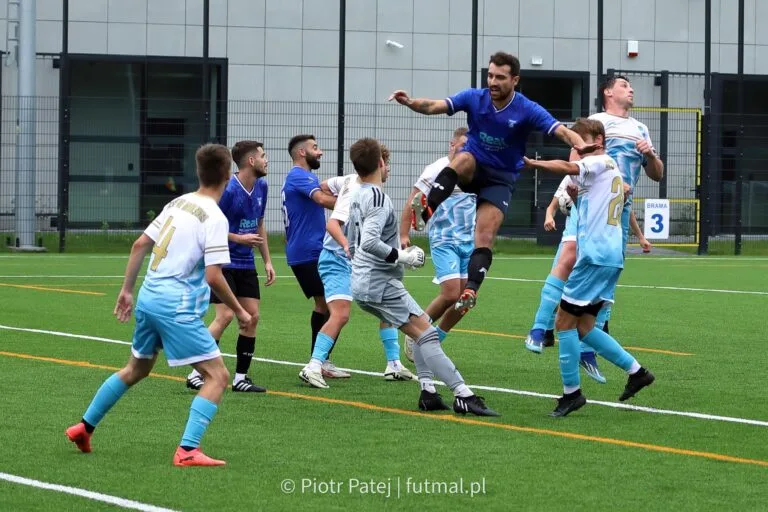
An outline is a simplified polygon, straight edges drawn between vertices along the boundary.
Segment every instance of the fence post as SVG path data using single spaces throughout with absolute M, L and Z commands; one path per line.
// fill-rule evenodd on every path
M 69 62 L 68 43 L 69 0 L 62 0 L 62 50 L 60 55 L 59 82 L 59 125 L 58 158 L 59 162 L 58 171 L 58 201 L 57 224 L 59 238 L 58 251 L 62 254 L 66 249 L 66 236 L 68 220 L 69 185 L 69 153 L 70 119 Z
M 742 252 L 743 210 L 742 206 L 744 177 L 743 172 L 744 167 L 743 162 L 744 156 L 743 152 L 744 122 L 743 118 L 744 112 L 744 101 L 743 97 L 744 93 L 744 31 L 744 0 L 739 0 L 738 5 L 738 69 L 737 108 L 737 115 L 739 122 L 738 130 L 736 140 L 736 153 L 735 170 L 736 178 L 734 199 L 735 219 L 735 227 L 734 250 L 735 255 L 740 255 Z
M 659 155 L 662 161 L 666 164 L 668 160 L 669 115 L 668 111 L 662 110 L 660 114 L 660 128 L 659 151 Z M 662 69 L 661 74 L 660 108 L 665 109 L 669 107 L 669 71 Z M 659 197 L 663 199 L 667 199 L 668 193 L 667 189 L 668 183 L 668 172 L 665 172 L 659 184 Z
M 712 97 L 711 90 L 711 0 L 705 0 L 705 44 L 704 51 L 705 55 L 704 76 L 704 124 L 705 131 L 702 142 L 706 150 L 705 154 L 706 158 L 701 158 L 704 165 L 704 174 L 701 180 L 701 187 L 703 191 L 700 198 L 701 217 L 700 226 L 700 234 L 698 255 L 706 255 L 708 251 L 712 220 L 711 215 L 711 152 L 712 146 L 710 138 L 712 133 L 711 106 Z
M 337 175 L 341 177 L 344 173 L 344 156 L 345 120 L 345 58 L 346 36 L 346 0 L 339 0 L 339 51 L 338 74 L 337 125 Z

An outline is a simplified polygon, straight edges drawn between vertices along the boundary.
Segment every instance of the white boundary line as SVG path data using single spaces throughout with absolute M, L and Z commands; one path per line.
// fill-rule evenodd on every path
M 761 291 L 718 289 L 714 289 L 690 287 L 680 287 L 653 285 L 640 285 L 618 284 L 617 287 L 622 288 L 627 288 L 657 290 L 720 293 L 742 295 L 747 295 L 768 296 L 768 292 Z M 33 278 L 86 279 L 100 279 L 123 278 L 123 275 L 101 275 L 97 276 L 87 275 L 0 275 L 0 279 L 7 279 L 18 278 L 29 279 Z M 493 280 L 513 282 L 536 283 L 544 283 L 544 280 L 523 278 L 499 277 L 490 276 L 485 278 L 487 280 Z M 433 276 L 417 275 L 406 275 L 405 277 L 409 279 L 433 279 Z M 277 278 L 284 279 L 295 279 L 294 275 L 278 275 Z M 143 275 L 137 278 L 143 278 Z
M 117 506 L 122 508 L 147 512 L 176 512 L 171 509 L 164 508 L 110 495 L 69 486 L 49 483 L 0 472 L 0 480 L 4 480 L 13 483 L 77 496 Z
M 625 257 L 626 260 L 641 261 L 700 261 L 704 262 L 721 261 L 768 261 L 768 256 L 666 256 L 644 255 L 633 255 Z M 46 254 L 42 255 L 36 254 L 0 254 L 0 259 L 28 259 L 32 257 L 52 259 L 128 259 L 128 255 L 106 254 L 101 255 L 87 254 L 57 254 Z M 544 260 L 551 261 L 554 256 L 554 250 L 552 256 L 546 255 L 532 256 L 520 255 L 494 256 L 493 260 Z M 283 253 L 276 255 L 272 255 L 272 259 L 287 259 Z
M 660 409 L 621 403 L 593 400 L 588 400 L 588 403 L 620 409 L 630 410 L 655 414 L 680 416 L 692 418 L 758 426 L 763 427 L 768 427 L 768 421 L 755 420 L 744 418 L 721 416 L 695 412 Z M 5 330 L 43 334 L 71 338 L 83 339 L 121 345 L 131 345 L 131 342 L 106 338 L 54 331 L 24 328 L 0 325 L 0 329 Z M 556 395 L 484 385 L 469 384 L 471 388 L 487 391 L 498 392 L 530 397 L 554 399 L 560 398 Z M 300 367 L 304 367 L 304 363 L 264 358 L 254 357 L 256 361 L 273 364 Z M 351 373 L 379 377 L 383 377 L 383 373 L 347 368 L 340 368 Z M 236 358 L 234 354 L 221 353 L 223 357 Z M 434 381 L 438 384 L 445 385 L 439 381 Z

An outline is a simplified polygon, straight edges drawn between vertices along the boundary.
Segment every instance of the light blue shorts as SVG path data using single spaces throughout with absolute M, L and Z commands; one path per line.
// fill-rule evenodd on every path
M 135 309 L 136 322 L 131 349 L 133 356 L 139 359 L 151 359 L 162 349 L 165 353 L 168 365 L 172 367 L 187 365 L 220 357 L 220 351 L 201 318 L 190 315 L 179 315 L 175 317 L 160 316 L 140 309 Z
M 622 268 L 602 266 L 577 261 L 577 262 L 566 283 L 563 291 L 562 300 L 577 306 L 586 306 L 603 302 L 614 303 L 615 290 Z
M 345 300 L 351 302 L 353 299 L 351 289 L 351 265 L 348 259 L 339 256 L 335 253 L 329 250 L 323 249 L 319 257 L 318 266 L 318 271 L 322 281 L 324 289 L 324 295 L 327 303 L 336 300 Z
M 435 247 L 431 247 L 431 256 L 435 271 L 435 276 L 438 284 L 451 279 L 467 279 L 468 275 L 468 267 L 471 256 L 474 249 L 474 243 L 465 243 L 456 244 L 442 244 Z

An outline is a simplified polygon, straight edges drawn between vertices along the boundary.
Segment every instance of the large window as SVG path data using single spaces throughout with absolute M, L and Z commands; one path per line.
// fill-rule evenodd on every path
M 193 190 L 196 186 L 194 152 L 202 142 L 225 140 L 226 62 L 211 58 L 209 69 L 210 94 L 203 99 L 203 65 L 201 59 L 122 58 L 103 56 L 72 55 L 68 72 L 70 107 L 69 133 L 71 142 L 69 152 L 69 225 L 111 227 L 143 226 L 173 197 Z

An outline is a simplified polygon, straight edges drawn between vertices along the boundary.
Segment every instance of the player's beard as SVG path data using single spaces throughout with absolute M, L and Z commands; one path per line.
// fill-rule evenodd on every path
M 307 156 L 306 159 L 307 164 L 311 170 L 315 170 L 319 169 L 320 165 L 320 163 L 319 159 L 313 156 Z

